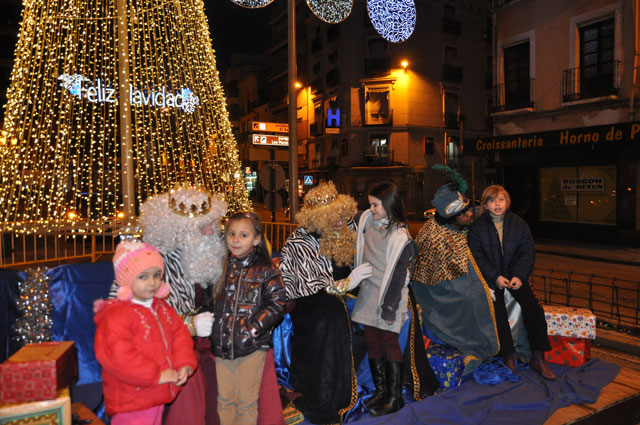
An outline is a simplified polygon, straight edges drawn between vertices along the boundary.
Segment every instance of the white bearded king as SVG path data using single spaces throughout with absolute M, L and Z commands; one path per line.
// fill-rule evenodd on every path
M 198 313 L 195 284 L 205 289 L 212 286 L 221 278 L 227 254 L 220 225 L 221 219 L 226 213 L 227 207 L 221 195 L 213 195 L 202 189 L 186 185 L 177 185 L 167 193 L 149 198 L 141 205 L 140 224 L 142 228 L 142 237 L 144 241 L 153 245 L 161 252 L 165 263 L 165 272 L 164 279 L 171 289 L 170 294 L 166 300 L 184 319 L 192 334 L 204 337 L 209 335 L 211 328 L 211 313 Z M 115 294 L 113 286 L 109 297 Z

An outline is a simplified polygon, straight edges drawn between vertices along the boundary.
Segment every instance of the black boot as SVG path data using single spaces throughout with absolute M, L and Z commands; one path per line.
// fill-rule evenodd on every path
M 503 362 L 506 367 L 511 370 L 513 374 L 517 374 L 516 363 L 515 355 L 516 354 L 512 353 L 503 357 Z
M 383 405 L 386 399 L 386 374 L 384 357 L 379 357 L 381 358 L 369 359 L 370 369 L 372 377 L 375 387 L 375 391 L 371 397 L 364 401 L 364 405 L 367 410 L 371 410 L 373 408 L 379 408 L 379 405 Z
M 374 408 L 369 410 L 371 416 L 380 416 L 395 412 L 401 409 L 404 405 L 404 401 L 402 392 L 403 374 L 403 362 L 386 362 L 387 388 L 387 397 L 386 402 L 377 409 Z
M 549 369 L 544 356 L 544 351 L 532 351 L 532 358 L 530 364 L 531 368 L 540 374 L 544 379 L 549 380 L 556 380 L 556 375 Z

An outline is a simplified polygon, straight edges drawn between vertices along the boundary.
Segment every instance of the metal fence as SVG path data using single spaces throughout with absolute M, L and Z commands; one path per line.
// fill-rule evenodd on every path
M 531 281 L 543 304 L 569 306 L 590 309 L 598 319 L 617 327 L 626 328 L 640 333 L 640 280 L 636 281 L 621 279 L 611 276 L 603 276 L 550 269 L 535 268 Z M 36 266 L 52 266 L 71 262 L 109 260 L 117 242 L 117 234 L 108 232 L 79 235 L 75 233 L 47 234 L 26 234 L 7 232 L 2 232 L 0 240 L 2 255 L 0 259 L 0 268 L 24 269 Z M 285 242 L 298 225 L 284 222 L 263 222 L 266 238 L 270 241 L 273 252 L 281 251 Z
M 616 327 L 629 329 L 635 332 L 640 332 L 640 280 L 636 281 L 619 279 L 614 276 L 604 276 L 549 269 L 535 269 L 531 279 L 534 288 L 544 304 L 559 305 L 590 309 L 598 319 Z
M 0 250 L 2 254 L 0 258 L 0 268 L 24 269 L 37 266 L 53 266 L 65 263 L 72 262 L 109 260 L 114 251 L 118 238 L 118 233 L 116 232 L 93 229 L 93 233 L 79 234 L 75 232 L 43 233 L 34 233 L 30 234 L 10 232 L 0 232 Z M 280 251 L 287 239 L 298 226 L 290 223 L 263 222 L 266 238 L 270 241 L 273 251 Z

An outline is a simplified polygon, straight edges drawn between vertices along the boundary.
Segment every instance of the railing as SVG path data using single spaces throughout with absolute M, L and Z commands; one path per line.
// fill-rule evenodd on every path
M 0 268 L 26 269 L 30 267 L 46 265 L 50 266 L 74 262 L 95 262 L 113 254 L 119 234 L 108 231 L 104 231 L 84 235 L 68 232 L 56 234 L 51 233 L 37 234 L 29 234 L 9 232 L 0 232 Z M 273 251 L 280 251 L 289 236 L 297 228 L 297 224 L 273 222 L 263 222 L 266 238 L 270 241 Z
M 365 125 L 392 125 L 393 121 L 393 109 L 389 108 L 390 109 L 385 109 L 371 110 L 365 109 Z
M 517 80 L 500 84 L 493 87 L 493 99 L 492 112 L 502 112 L 500 111 L 528 108 L 533 108 L 534 104 L 534 87 L 535 79 L 529 78 L 524 78 Z
M 2 256 L 0 260 L 0 267 L 25 268 L 40 265 L 55 265 L 69 262 L 98 261 L 102 256 L 113 254 L 115 247 L 115 243 L 117 236 L 109 232 L 82 235 L 67 233 L 55 234 L 51 233 L 39 234 L 27 234 L 8 232 L 2 232 L 0 242 Z
M 533 285 L 541 300 L 545 304 L 569 306 L 590 309 L 598 319 L 617 327 L 626 328 L 640 333 L 640 281 L 632 281 L 609 276 L 603 276 L 548 269 L 535 269 L 531 279 Z
M 565 70 L 563 72 L 563 101 L 566 102 L 590 98 L 614 95 L 618 94 L 620 85 L 619 70 L 619 61 L 609 61 L 587 66 Z

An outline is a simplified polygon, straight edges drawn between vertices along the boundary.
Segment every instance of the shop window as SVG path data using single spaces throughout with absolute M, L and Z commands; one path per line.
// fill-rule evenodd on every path
M 610 225 L 616 225 L 616 166 L 557 167 L 540 169 L 540 207 L 539 216 L 541 220 L 547 221 Z

